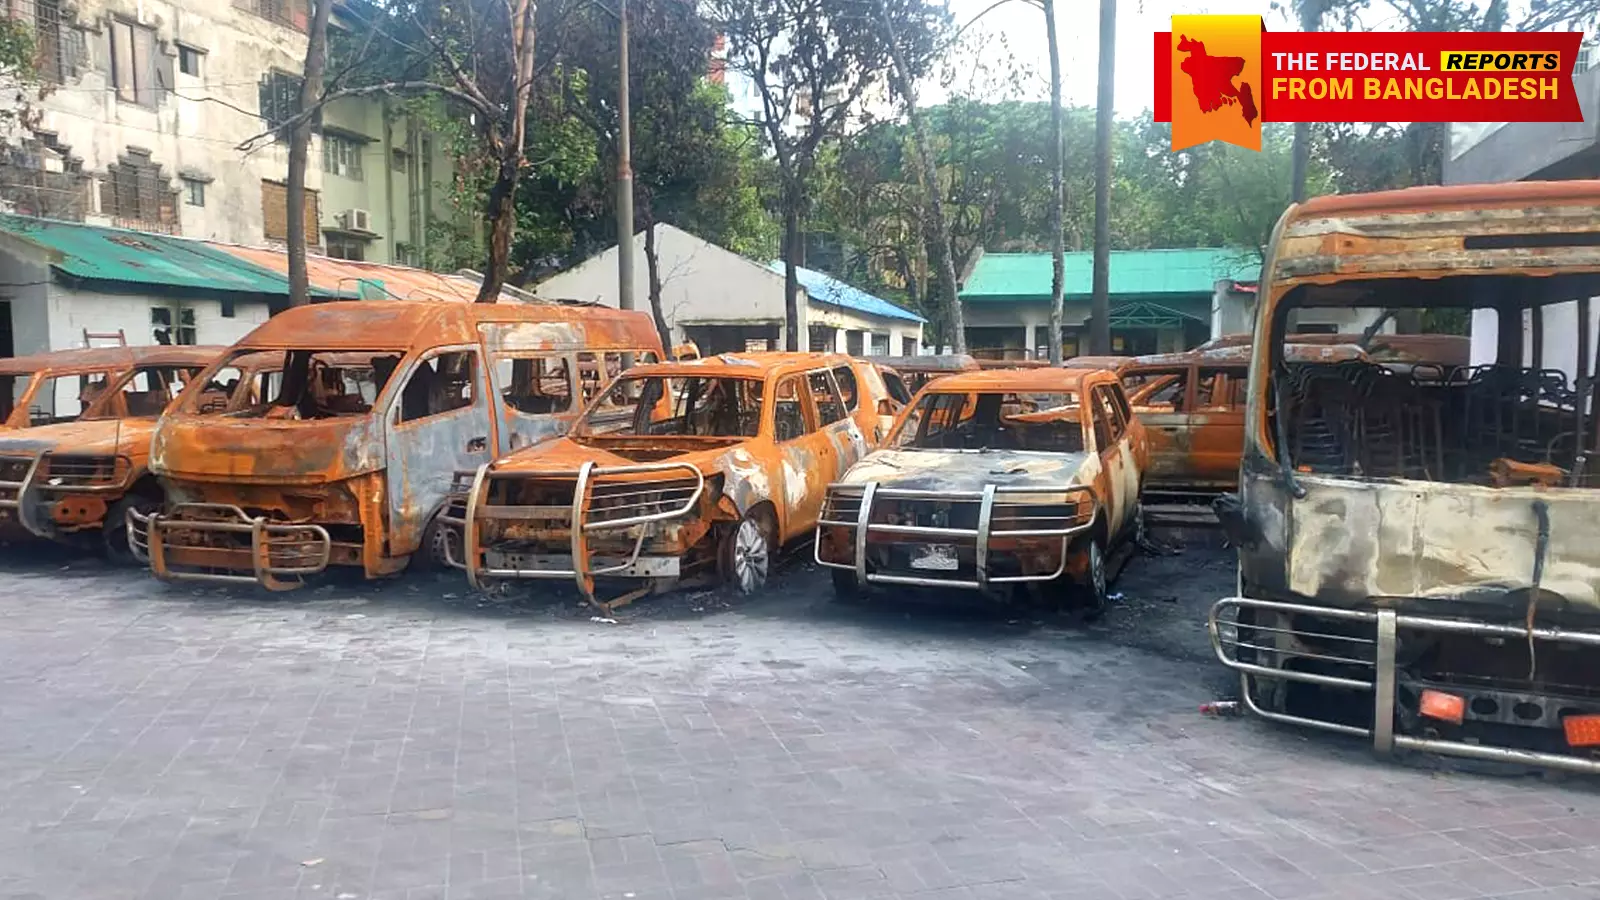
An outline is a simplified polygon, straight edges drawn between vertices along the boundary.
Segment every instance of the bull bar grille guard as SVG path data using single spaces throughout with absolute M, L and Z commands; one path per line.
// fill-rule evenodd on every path
M 567 510 L 551 507 L 490 506 L 485 502 L 489 479 L 488 463 L 478 468 L 465 492 L 464 505 L 459 487 L 465 473 L 458 473 L 457 485 L 440 519 L 461 531 L 463 560 L 456 560 L 445 542 L 446 562 L 465 571 L 473 588 L 484 589 L 484 578 L 537 579 L 572 579 L 586 596 L 593 597 L 593 578 L 624 573 L 639 561 L 650 524 L 685 518 L 693 512 L 704 492 L 705 478 L 698 468 L 686 463 L 662 463 L 604 467 L 585 461 L 577 470 L 547 470 L 494 475 L 501 480 L 573 479 L 573 497 Z M 535 518 L 527 513 L 538 509 L 550 519 L 567 521 L 570 538 L 571 568 L 513 568 L 484 566 L 479 524 L 484 519 L 511 520 Z M 594 533 L 634 530 L 632 549 L 624 561 L 595 567 L 588 551 L 588 537 Z M 597 487 L 608 487 L 603 499 L 621 502 L 623 510 L 631 503 L 641 510 L 671 504 L 668 508 L 594 521 L 591 501 Z M 676 472 L 686 477 L 677 479 L 602 481 L 623 476 Z M 650 495 L 673 495 L 652 499 Z
M 980 492 L 949 492 L 885 488 L 874 482 L 860 484 L 830 483 L 824 506 L 824 517 L 819 519 L 813 555 L 819 566 L 853 571 L 859 583 L 961 588 L 981 590 L 992 584 L 1053 581 L 1065 572 L 1070 540 L 1091 528 L 1100 507 L 1090 485 L 1004 488 L 989 484 Z M 975 547 L 975 579 L 933 578 L 867 572 L 867 545 L 871 534 L 971 540 Z M 1033 497 L 1041 495 L 1065 495 L 1070 503 L 1077 496 L 1086 496 L 1093 506 L 1088 516 L 1079 516 L 1082 524 L 1042 529 L 993 529 L 994 507 L 1021 497 Z M 872 510 L 878 499 L 936 501 L 979 504 L 976 529 L 872 523 Z M 989 575 L 990 541 L 995 538 L 1059 538 L 1060 546 L 1058 565 L 1050 574 L 995 576 Z M 825 561 L 821 557 L 821 531 L 829 526 L 850 529 L 853 535 L 853 562 L 849 564 Z M 849 499 L 854 494 L 860 494 L 855 520 L 825 518 L 836 499 Z
M 14 455 L 0 456 L 0 470 L 23 468 L 23 477 L 15 480 L 0 478 L 0 510 L 13 510 L 17 521 L 34 534 L 47 535 L 48 531 L 35 520 L 26 498 L 32 493 L 47 494 L 67 493 L 82 494 L 116 493 L 125 490 L 132 470 L 132 461 L 125 455 L 113 455 L 91 457 L 67 454 L 53 454 L 47 451 L 29 456 Z M 113 478 L 108 481 L 95 479 L 95 471 L 100 461 L 110 460 Z
M 300 586 L 305 576 L 317 574 L 329 567 L 333 543 L 326 529 L 317 524 L 276 522 L 261 516 L 254 516 L 232 504 L 185 503 L 172 506 L 169 512 L 154 512 L 144 516 L 132 508 L 127 510 L 127 533 L 130 551 L 136 559 L 149 565 L 156 576 L 165 581 L 202 581 L 218 583 L 257 584 L 271 591 L 289 590 Z M 252 575 L 204 571 L 174 571 L 167 562 L 169 531 L 249 535 Z M 208 550 L 204 544 L 171 544 L 176 549 Z
M 1400 749 L 1600 775 L 1600 760 L 1548 752 L 1397 734 L 1395 727 L 1399 681 L 1397 662 L 1398 634 L 1401 630 L 1519 640 L 1537 640 L 1600 648 L 1600 633 L 1548 627 L 1526 627 L 1404 613 L 1391 609 L 1357 610 L 1229 596 L 1212 605 L 1206 627 L 1215 656 L 1225 665 L 1241 673 L 1241 703 L 1253 713 L 1267 720 L 1372 739 L 1374 751 L 1386 756 Z M 1262 708 L 1251 694 L 1251 678 L 1276 679 L 1373 694 L 1373 724 L 1372 728 L 1311 718 Z M 1371 632 L 1360 636 L 1309 632 L 1258 624 L 1237 624 L 1237 613 L 1248 609 L 1319 618 L 1323 620 L 1371 626 Z M 1351 677 L 1273 667 L 1239 659 L 1237 651 L 1242 648 L 1286 658 L 1312 659 L 1372 673 L 1367 677 Z M 1341 650 L 1322 653 L 1248 643 L 1239 632 L 1243 630 L 1273 634 L 1305 634 L 1323 641 L 1340 642 Z M 1223 618 L 1231 611 L 1235 618 L 1231 623 Z

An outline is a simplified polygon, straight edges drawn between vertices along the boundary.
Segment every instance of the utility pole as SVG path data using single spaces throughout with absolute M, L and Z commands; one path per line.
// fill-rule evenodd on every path
M 627 0 L 619 0 L 619 127 L 618 162 L 616 184 L 616 208 L 618 247 L 619 309 L 634 310 L 633 240 L 634 234 L 633 199 L 633 177 L 631 165 L 631 120 L 629 90 L 629 50 Z
M 1099 70 L 1095 155 L 1095 213 L 1092 281 L 1090 353 L 1097 355 L 1112 353 L 1109 316 L 1110 192 L 1114 93 L 1115 0 L 1100 0 Z

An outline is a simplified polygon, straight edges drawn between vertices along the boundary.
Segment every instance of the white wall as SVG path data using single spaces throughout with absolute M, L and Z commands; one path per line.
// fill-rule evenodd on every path
M 1577 377 L 1578 321 L 1576 300 L 1546 306 L 1542 313 L 1543 345 L 1541 366 L 1558 370 L 1565 372 L 1569 385 L 1575 385 Z M 1498 315 L 1493 309 L 1475 309 L 1471 323 L 1471 365 L 1486 365 L 1496 362 L 1498 343 Z M 1534 366 L 1532 310 L 1523 310 L 1523 358 L 1527 366 Z M 1590 302 L 1589 333 L 1593 339 L 1600 325 L 1600 297 Z M 1600 347 L 1591 345 L 1590 374 L 1595 375 L 1600 354 Z
M 130 345 L 148 345 L 156 343 L 151 322 L 151 309 L 162 306 L 191 308 L 195 311 L 197 344 L 233 344 L 268 318 L 268 310 L 264 303 L 234 303 L 234 317 L 223 317 L 221 301 L 209 298 L 176 300 L 149 295 L 110 294 L 52 284 L 48 294 L 50 350 L 82 347 L 84 329 L 94 332 L 114 332 L 122 328 Z
M 919 353 L 922 341 L 922 324 L 914 321 L 864 315 L 860 313 L 828 304 L 817 303 L 809 305 L 809 324 L 837 329 L 835 336 L 835 351 L 848 353 L 848 332 L 863 332 L 863 353 L 873 354 L 872 336 L 886 336 L 889 340 L 888 355 L 902 355 L 903 339 L 908 338 L 914 340 Z
M 306 36 L 237 8 L 225 0 L 83 0 L 75 5 L 77 23 L 100 29 L 86 33 L 87 63 L 79 78 L 69 72 L 66 83 L 43 99 L 40 129 L 57 133 L 72 155 L 83 159 L 83 170 L 101 176 L 130 145 L 147 149 L 180 194 L 177 201 L 182 234 L 250 245 L 264 242 L 260 180 L 281 180 L 286 174 L 286 149 L 274 144 L 247 156 L 235 146 L 263 130 L 264 124 L 252 112 L 259 108 L 258 82 L 270 68 L 298 73 L 303 66 Z M 158 53 L 177 54 L 175 40 L 205 50 L 199 77 L 180 73 L 175 58 L 170 61 L 174 84 L 154 109 L 119 100 L 111 85 L 106 21 L 113 15 L 154 27 Z M 179 172 L 192 172 L 211 176 L 204 208 L 185 206 Z M 318 149 L 313 145 L 307 187 L 319 188 L 321 177 Z M 99 190 L 95 187 L 90 209 L 98 210 Z M 109 223 L 109 219 L 90 217 L 91 222 Z
M 656 226 L 663 313 L 677 343 L 685 340 L 682 324 L 776 324 L 784 329 L 783 277 L 754 262 L 669 225 Z M 535 293 L 545 298 L 590 301 L 613 307 L 618 306 L 617 252 L 615 246 L 537 285 Z M 644 252 L 644 236 L 642 232 L 634 239 L 634 308 L 649 311 L 648 273 Z M 802 334 L 807 323 L 802 313 Z

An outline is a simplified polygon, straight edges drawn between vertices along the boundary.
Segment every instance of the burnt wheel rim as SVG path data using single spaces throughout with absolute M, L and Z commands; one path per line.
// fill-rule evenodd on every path
M 768 574 L 769 554 L 766 536 L 760 525 L 753 519 L 748 518 L 741 521 L 734 536 L 733 549 L 733 575 L 740 590 L 747 593 L 752 592 L 763 584 Z
M 1089 572 L 1094 605 L 1098 608 L 1105 605 L 1107 594 L 1106 574 L 1103 555 L 1099 543 L 1096 541 L 1089 544 Z

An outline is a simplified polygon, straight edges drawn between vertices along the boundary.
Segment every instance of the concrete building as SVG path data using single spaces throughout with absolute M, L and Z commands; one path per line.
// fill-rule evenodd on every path
M 786 345 L 783 264 L 762 265 L 670 225 L 657 224 L 656 240 L 662 289 L 662 310 L 674 342 L 693 340 L 705 354 L 750 349 L 780 349 Z M 801 269 L 800 326 L 811 349 L 858 353 L 880 352 L 917 353 L 921 346 L 923 318 L 816 271 Z M 537 285 L 536 294 L 547 299 L 568 299 L 617 306 L 617 250 L 613 247 Z M 648 273 L 644 257 L 644 232 L 635 236 L 635 307 L 649 309 Z
M 84 346 L 85 332 L 122 333 L 128 344 L 230 344 L 288 304 L 287 255 L 282 250 L 207 242 L 184 237 L 0 214 L 0 357 Z M 307 260 L 312 302 L 340 300 L 382 301 L 392 299 L 472 302 L 480 286 L 471 278 L 405 267 L 313 256 Z M 509 287 L 499 298 L 502 303 L 526 302 Z
M 307 0 L 80 0 L 11 0 L 8 13 L 33 25 L 39 46 L 41 75 L 51 88 L 38 102 L 37 128 L 6 136 L 16 149 L 0 163 L 0 206 L 22 214 L 253 245 L 286 241 L 287 146 L 267 138 L 246 153 L 239 145 L 263 135 L 297 109 L 307 21 Z M 308 227 L 310 243 L 334 254 L 386 261 L 409 258 L 422 241 L 436 195 L 433 185 L 451 172 L 416 123 L 396 116 L 376 98 L 333 103 L 310 147 Z
M 1591 45 L 1575 73 L 1574 82 L 1584 121 L 1571 123 L 1461 123 L 1452 126 L 1443 172 L 1445 184 L 1487 183 L 1532 180 L 1600 179 L 1600 53 Z M 1543 366 L 1563 370 L 1571 383 L 1577 379 L 1578 314 L 1576 301 L 1552 305 L 1541 311 L 1540 324 Z M 1493 310 L 1474 310 L 1471 328 L 1473 366 L 1495 362 L 1498 343 L 1498 321 Z M 1532 359 L 1533 329 L 1532 311 L 1524 312 L 1524 359 Z M 1591 302 L 1591 348 L 1600 323 L 1600 302 Z

